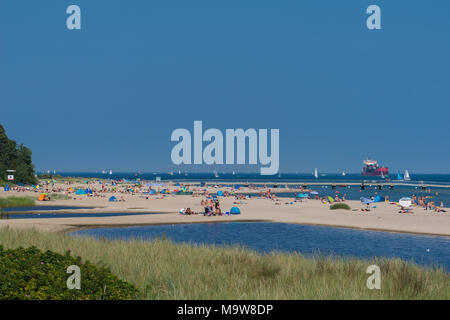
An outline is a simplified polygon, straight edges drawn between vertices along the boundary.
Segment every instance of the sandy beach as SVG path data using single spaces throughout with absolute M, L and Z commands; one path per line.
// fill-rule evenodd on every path
M 240 215 L 221 216 L 183 215 L 179 214 L 180 208 L 190 208 L 196 212 L 203 212 L 203 207 L 199 202 L 206 197 L 187 195 L 168 195 L 163 197 L 158 195 L 145 196 L 134 194 L 103 193 L 102 197 L 74 196 L 76 200 L 37 201 L 37 206 L 77 206 L 79 209 L 63 210 L 57 211 L 63 213 L 76 213 L 156 212 L 165 214 L 116 216 L 112 217 L 96 217 L 35 219 L 6 219 L 0 220 L 0 227 L 8 226 L 14 228 L 35 228 L 48 231 L 65 232 L 86 228 L 109 227 L 161 224 L 245 221 L 263 221 L 332 226 L 362 229 L 450 236 L 450 215 L 448 209 L 444 214 L 415 207 L 412 213 L 399 213 L 399 207 L 389 203 L 378 203 L 369 212 L 349 210 L 330 210 L 328 205 L 318 200 L 307 199 L 302 202 L 293 202 L 292 198 L 280 198 L 276 201 L 270 199 L 253 197 L 245 200 L 237 200 L 233 197 L 220 197 L 221 206 L 223 211 L 229 211 L 232 206 L 237 206 L 242 210 Z M 0 197 L 13 196 L 31 196 L 37 199 L 38 193 L 29 191 L 24 192 L 8 191 L 0 191 Z M 353 209 L 366 208 L 361 202 L 348 200 L 346 202 Z M 114 202 L 107 201 L 111 195 L 122 197 L 126 201 Z M 217 192 L 217 188 L 208 188 L 211 194 Z M 250 191 L 244 189 L 240 191 L 245 193 Z

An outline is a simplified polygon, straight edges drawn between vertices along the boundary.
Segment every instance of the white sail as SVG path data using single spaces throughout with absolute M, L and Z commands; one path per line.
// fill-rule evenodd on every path
M 410 178 L 408 170 L 406 170 L 404 176 L 404 180 L 411 180 L 411 178 Z
M 113 174 L 112 170 L 109 170 L 109 174 L 112 175 Z
M 342 176 L 345 176 L 346 174 L 344 170 L 342 173 Z
M 314 175 L 314 176 L 317 180 L 318 176 L 318 173 L 317 168 L 315 168 Z

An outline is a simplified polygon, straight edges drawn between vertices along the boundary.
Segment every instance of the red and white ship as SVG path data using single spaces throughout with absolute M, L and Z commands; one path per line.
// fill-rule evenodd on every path
M 386 167 L 381 167 L 379 166 L 377 161 L 369 158 L 363 161 L 365 167 L 363 167 L 362 174 L 364 176 L 379 176 L 384 177 L 388 176 L 390 170 Z

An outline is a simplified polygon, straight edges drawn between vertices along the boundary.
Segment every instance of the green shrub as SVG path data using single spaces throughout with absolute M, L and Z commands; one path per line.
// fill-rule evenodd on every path
M 49 251 L 43 252 L 35 247 L 4 250 L 0 245 L 0 299 L 25 300 L 29 299 L 38 300 L 81 300 L 104 299 L 131 299 L 136 298 L 138 291 L 135 286 L 121 280 L 106 268 L 96 266 L 87 261 L 82 261 L 80 257 L 75 258 L 70 255 L 70 249 L 63 255 Z M 67 273 L 67 268 L 72 265 L 80 266 L 81 282 L 81 289 L 67 289 L 67 279 L 72 275 Z
M 12 196 L 4 198 L 0 198 L 0 208 L 16 207 L 20 207 L 24 206 L 25 207 L 30 206 L 34 206 L 35 205 L 35 201 L 33 198 L 29 197 L 23 197 Z
M 350 210 L 351 209 L 349 205 L 345 203 L 336 203 L 330 206 L 330 208 L 331 210 L 340 209 Z
M 73 197 L 63 194 L 56 193 L 52 193 L 47 196 L 49 196 L 51 200 L 71 200 L 72 198 Z

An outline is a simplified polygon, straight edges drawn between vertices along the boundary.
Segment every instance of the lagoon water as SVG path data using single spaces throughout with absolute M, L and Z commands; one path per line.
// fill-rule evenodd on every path
M 319 253 L 325 255 L 366 258 L 377 257 L 396 257 L 423 265 L 441 265 L 448 273 L 450 269 L 450 237 L 430 236 L 374 231 L 359 230 L 320 226 L 262 222 L 231 222 L 227 223 L 206 223 L 142 226 L 119 228 L 107 228 L 84 230 L 70 233 L 75 236 L 86 236 L 103 237 L 109 239 L 140 239 L 149 240 L 163 236 L 176 242 L 217 245 L 241 245 L 262 253 L 274 251 L 298 252 L 308 256 Z
M 5 212 L 18 212 L 39 211 L 51 211 L 62 210 L 67 209 L 65 210 L 76 209 L 91 209 L 95 207 L 89 207 L 69 206 L 28 206 L 26 207 L 17 207 L 3 208 L 2 211 Z
M 85 217 L 89 218 L 90 217 L 109 217 L 122 216 L 139 215 L 160 214 L 164 213 L 141 213 L 143 212 L 135 213 L 27 213 L 21 214 L 4 212 L 0 214 L 0 219 L 33 219 L 40 218 L 38 219 L 53 218 L 79 218 Z

